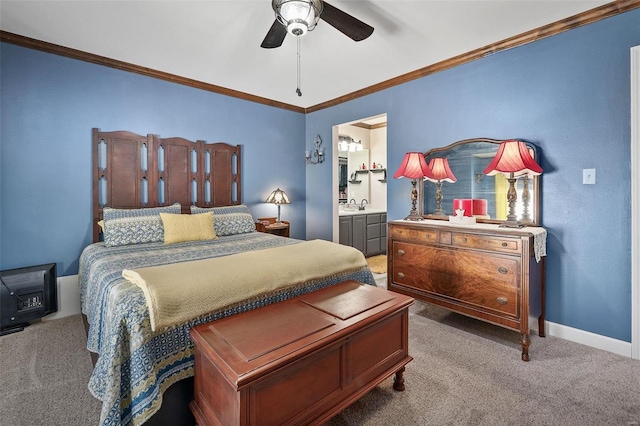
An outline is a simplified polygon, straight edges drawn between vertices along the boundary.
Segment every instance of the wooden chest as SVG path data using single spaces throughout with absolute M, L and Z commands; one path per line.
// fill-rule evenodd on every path
M 522 360 L 529 361 L 529 317 L 538 318 L 539 335 L 544 337 L 544 256 L 538 263 L 534 255 L 534 237 L 531 233 L 518 229 L 500 228 L 496 225 L 453 226 L 446 222 L 430 220 L 422 222 L 389 221 L 388 266 L 388 289 L 448 308 L 460 313 L 517 331 L 521 332 Z
M 402 373 L 406 364 L 412 360 L 408 353 L 408 308 L 414 300 L 410 297 L 353 281 L 348 281 L 318 291 L 193 328 L 190 333 L 195 346 L 195 372 L 194 399 L 190 405 L 199 425 L 252 425 L 321 424 L 345 408 L 388 377 L 396 373 L 395 389 L 404 390 Z

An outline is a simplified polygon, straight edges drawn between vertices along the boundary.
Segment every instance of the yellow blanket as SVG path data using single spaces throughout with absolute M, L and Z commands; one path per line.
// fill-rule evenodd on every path
M 243 253 L 222 257 L 129 270 L 125 269 L 122 273 L 123 277 L 137 285 L 143 290 L 149 309 L 151 327 L 153 331 L 165 329 L 235 304 L 256 298 L 262 295 L 347 271 L 359 269 L 367 266 L 364 255 L 354 248 L 322 240 L 315 240 L 290 245 Z

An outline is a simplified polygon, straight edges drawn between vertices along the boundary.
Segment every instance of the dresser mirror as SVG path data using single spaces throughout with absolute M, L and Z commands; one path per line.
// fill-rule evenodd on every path
M 474 205 L 479 211 L 472 212 L 478 223 L 501 223 L 507 219 L 508 210 L 507 193 L 509 185 L 505 176 L 501 174 L 490 176 L 483 174 L 484 170 L 494 158 L 502 141 L 483 138 L 476 138 L 459 141 L 444 147 L 431 149 L 424 154 L 428 165 L 432 158 L 446 158 L 451 172 L 455 177 L 455 182 L 440 181 L 442 197 L 440 204 L 440 212 L 437 212 L 438 206 L 436 198 L 437 184 L 426 179 L 418 186 L 419 198 L 419 212 L 424 218 L 445 220 L 454 215 L 454 199 L 456 207 Z M 515 208 L 518 221 L 527 226 L 539 226 L 539 209 L 540 203 L 539 176 L 525 176 L 518 177 L 516 183 L 517 199 Z M 526 142 L 529 152 L 535 161 L 540 164 L 539 154 L 535 146 Z M 529 192 L 528 202 L 523 196 L 523 192 Z

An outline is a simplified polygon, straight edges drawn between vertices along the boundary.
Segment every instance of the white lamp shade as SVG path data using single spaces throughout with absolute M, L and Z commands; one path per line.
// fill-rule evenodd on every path
M 280 204 L 289 204 L 291 203 L 290 199 L 286 193 L 282 190 L 278 188 L 275 190 L 267 197 L 266 201 L 267 203 Z

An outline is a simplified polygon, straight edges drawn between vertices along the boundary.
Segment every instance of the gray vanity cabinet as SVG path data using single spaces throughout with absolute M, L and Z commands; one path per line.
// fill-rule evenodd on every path
M 367 256 L 371 256 L 384 253 L 386 252 L 386 213 L 374 213 L 345 216 L 340 216 L 339 221 L 339 240 L 340 244 L 351 246 L 361 251 Z
M 366 255 L 366 249 L 367 237 L 366 233 L 367 215 L 357 215 L 353 216 L 353 223 L 352 246 L 362 252 Z
M 370 256 L 380 254 L 386 252 L 386 213 L 379 214 L 370 214 L 366 215 L 367 221 L 367 239 L 365 255 Z
M 352 216 L 339 216 L 339 243 L 343 245 L 349 246 L 353 246 L 353 223 Z

